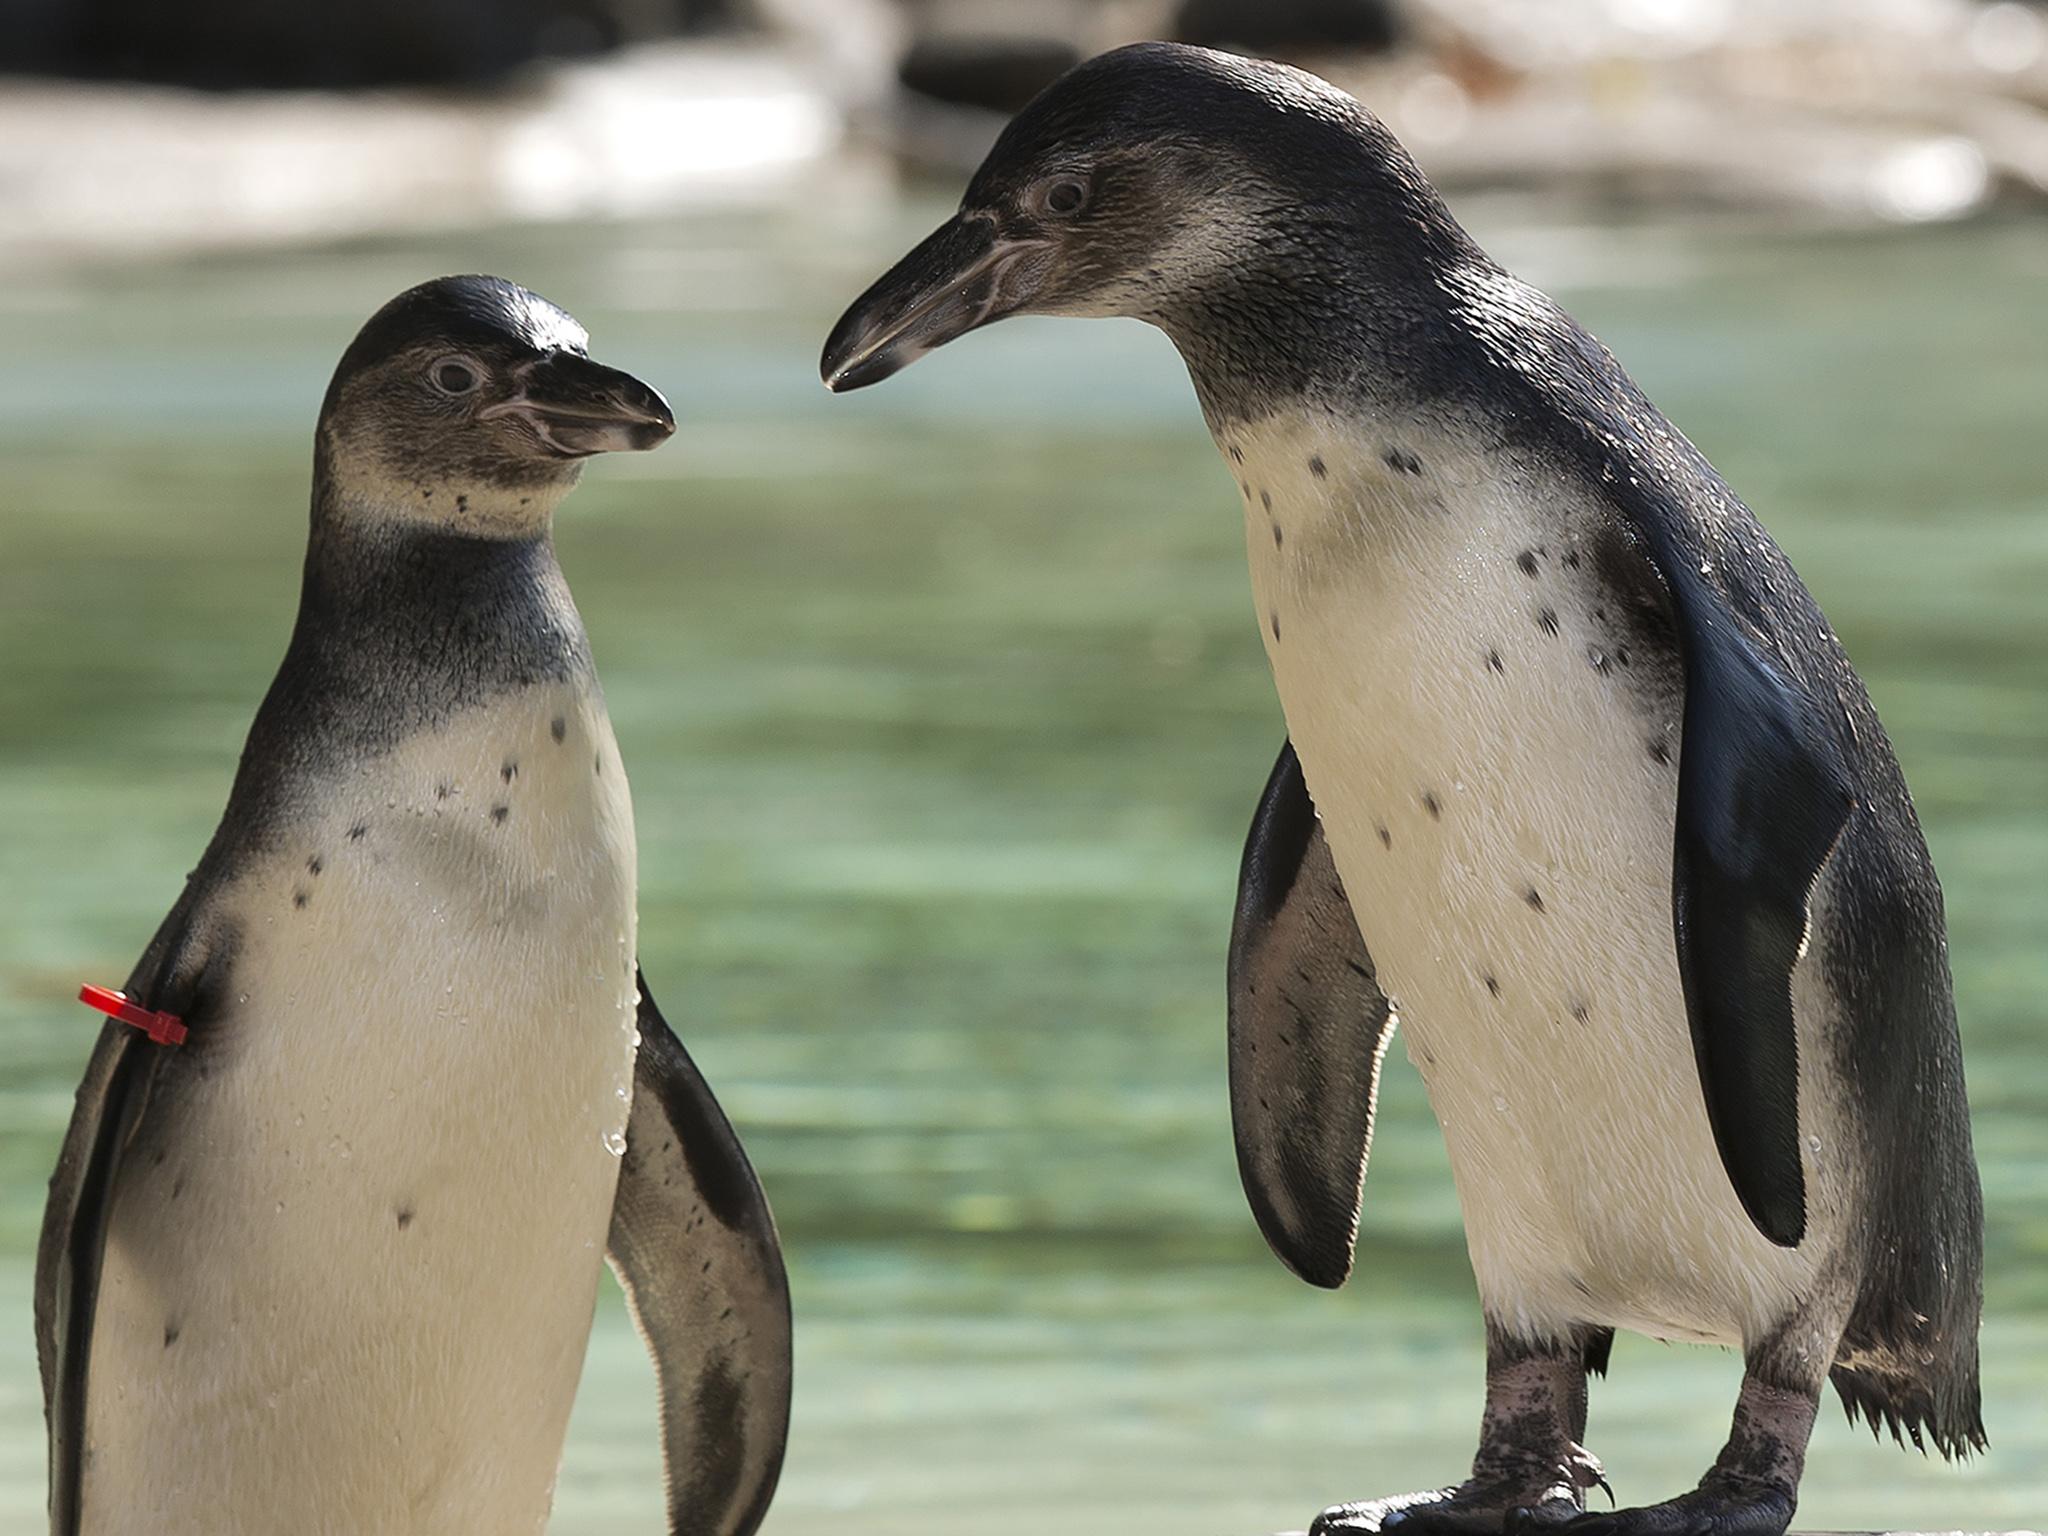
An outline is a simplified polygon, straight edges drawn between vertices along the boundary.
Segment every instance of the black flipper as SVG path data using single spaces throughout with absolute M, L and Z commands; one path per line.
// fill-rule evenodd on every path
M 670 1528 L 672 1536 L 748 1536 L 759 1526 L 773 1494 L 783 1459 L 791 1396 L 790 1304 L 779 1242 L 764 1195 L 729 1121 L 657 1008 L 642 978 L 634 1097 L 607 1251 L 657 1369 Z
M 1229 1054 L 1232 1112 L 1240 1177 L 1261 1231 L 1284 1264 L 1309 1283 L 1334 1289 L 1350 1274 L 1381 1060 L 1392 1033 L 1390 1009 L 1338 877 L 1291 743 L 1284 746 L 1263 794 L 1244 851 L 1229 958 Z
M 49 1503 L 51 1536 L 76 1536 L 81 1527 L 81 1487 L 89 1365 L 108 1225 L 119 1188 L 123 1160 L 149 1102 L 158 1073 L 172 1049 L 190 1051 L 202 1046 L 206 998 L 227 951 L 194 917 L 201 905 L 196 881 L 166 920 L 121 990 L 145 1007 L 178 1015 L 192 1033 L 183 1047 L 159 1046 L 130 1026 L 109 1020 L 104 1026 L 75 1099 L 75 1108 L 50 1185 L 37 1256 L 34 1309 L 39 1363 L 49 1437 Z
M 1706 1106 L 1720 1155 L 1737 1195 L 1758 1229 L 1775 1244 L 1796 1247 L 1805 1233 L 1805 1197 L 1799 1140 L 1797 1044 L 1790 978 L 1806 937 L 1811 891 L 1855 804 L 1841 748 L 1814 708 L 1752 639 L 1727 601 L 1683 551 L 1653 548 L 1650 553 L 1670 586 L 1684 664 L 1685 697 L 1674 854 L 1673 895 L 1677 956 Z

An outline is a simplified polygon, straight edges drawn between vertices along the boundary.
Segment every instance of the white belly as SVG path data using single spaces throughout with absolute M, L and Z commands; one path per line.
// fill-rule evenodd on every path
M 1670 886 L 1678 743 L 1677 711 L 1646 700 L 1643 656 L 1617 667 L 1612 630 L 1594 619 L 1581 572 L 1562 563 L 1590 522 L 1568 506 L 1542 512 L 1441 440 L 1406 438 L 1421 471 L 1389 465 L 1369 426 L 1276 419 L 1236 437 L 1259 619 L 1287 721 L 1347 893 L 1446 1137 L 1482 1298 L 1493 1316 L 1539 1336 L 1576 1323 L 1616 1324 L 1663 1337 L 1739 1342 L 1759 1337 L 1809 1285 L 1824 1235 L 1796 1253 L 1774 1248 L 1753 1229 L 1726 1179 L 1706 1118 L 1675 961 Z M 1532 577 L 1516 559 L 1537 554 Z
M 471 713 L 328 789 L 271 862 L 246 874 L 226 901 L 244 928 L 220 1048 L 204 1081 L 183 1073 L 136 1143 L 112 1226 L 91 1371 L 84 1512 L 93 1533 L 533 1533 L 544 1524 L 590 1322 L 628 1114 L 635 1041 L 635 861 L 630 796 L 601 700 L 554 687 Z

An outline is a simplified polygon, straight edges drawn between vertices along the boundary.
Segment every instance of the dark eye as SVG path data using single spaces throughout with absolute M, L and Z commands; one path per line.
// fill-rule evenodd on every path
M 439 390 L 450 395 L 463 395 L 475 389 L 480 381 L 478 371 L 468 363 L 454 360 L 447 360 L 434 365 L 431 371 L 432 381 Z
M 1041 192 L 1042 205 L 1047 213 L 1063 217 L 1071 216 L 1077 213 L 1086 205 L 1089 195 L 1089 185 L 1079 177 L 1063 176 L 1050 181 Z

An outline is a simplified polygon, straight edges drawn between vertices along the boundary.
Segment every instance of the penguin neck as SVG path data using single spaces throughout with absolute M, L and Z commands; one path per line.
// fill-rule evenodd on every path
M 302 777 L 337 773 L 394 749 L 409 737 L 517 693 L 563 685 L 602 704 L 587 639 L 546 530 L 522 539 L 483 538 L 389 520 L 358 521 L 322 516 L 318 489 L 299 610 L 288 651 L 251 729 L 231 800 L 231 819 L 251 837 L 265 837 L 301 792 Z
M 1139 316 L 1164 330 L 1184 359 L 1210 429 L 1220 440 L 1226 427 L 1292 409 L 1332 410 L 1342 414 L 1410 413 L 1448 395 L 1462 394 L 1474 367 L 1472 334 L 1459 320 L 1453 275 L 1492 263 L 1449 216 L 1382 208 L 1370 221 L 1348 210 L 1325 220 L 1310 210 L 1295 233 L 1234 242 L 1230 260 L 1213 263 L 1204 275 L 1163 296 Z
M 587 638 L 546 527 L 524 537 L 479 536 L 396 519 L 323 516 L 318 496 L 305 567 L 295 647 L 318 654 L 323 672 L 344 674 L 362 689 L 379 694 L 412 689 L 434 696 L 475 696 L 549 680 L 587 679 L 593 675 Z

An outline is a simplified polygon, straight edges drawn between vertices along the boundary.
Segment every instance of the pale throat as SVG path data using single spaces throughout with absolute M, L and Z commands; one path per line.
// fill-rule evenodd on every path
M 360 525 L 395 524 L 481 538 L 527 539 L 548 531 L 557 508 L 577 484 L 581 465 L 569 465 L 558 475 L 518 483 L 422 478 L 395 472 L 371 454 L 335 454 L 328 464 L 327 502 L 331 510 Z

